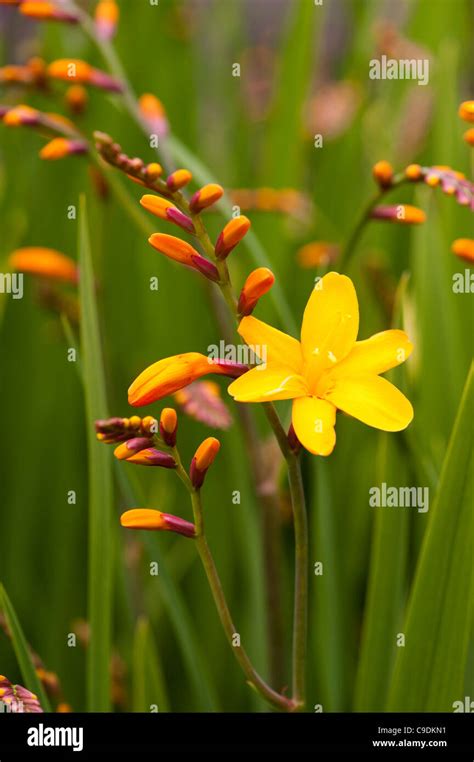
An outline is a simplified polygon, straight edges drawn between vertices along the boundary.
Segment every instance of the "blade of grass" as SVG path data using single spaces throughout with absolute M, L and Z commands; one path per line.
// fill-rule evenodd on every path
M 14 608 L 3 585 L 0 582 L 0 607 L 3 611 L 9 628 L 11 633 L 12 643 L 24 683 L 24 687 L 36 694 L 44 711 L 49 713 L 51 709 L 49 701 L 42 684 L 37 675 L 34 665 L 32 661 L 29 647 Z
M 85 196 L 80 201 L 79 238 L 79 255 L 80 275 L 79 292 L 81 311 L 81 352 L 85 398 L 86 428 L 88 436 L 89 490 L 89 548 L 88 571 L 88 612 L 91 634 L 87 657 L 87 706 L 90 711 L 108 711 L 110 707 L 110 670 L 112 602 L 112 543 L 111 526 L 112 504 L 112 479 L 110 450 L 97 443 L 93 425 L 94 420 L 106 417 L 107 411 L 105 380 L 95 292 Z
M 469 637 L 472 623 L 474 577 L 472 560 L 474 547 L 473 478 L 474 471 L 472 457 L 474 398 L 474 366 L 471 366 L 444 461 L 439 484 L 429 523 L 424 539 L 410 598 L 404 630 L 406 645 L 398 651 L 387 709 L 391 711 L 452 711 L 453 702 L 462 698 Z
M 389 680 L 396 651 L 396 635 L 399 630 L 407 562 L 409 518 L 408 510 L 399 511 L 388 508 L 377 508 L 375 512 L 368 588 L 354 701 L 356 711 L 381 711 L 385 704 Z M 377 484 L 384 482 L 391 485 L 402 484 L 406 473 L 395 442 L 386 434 L 382 434 L 380 443 Z
M 133 652 L 133 711 L 138 712 L 150 712 L 152 706 L 156 705 L 160 712 L 170 711 L 160 662 L 152 640 L 149 623 L 144 617 L 140 617 L 137 622 L 135 632 Z

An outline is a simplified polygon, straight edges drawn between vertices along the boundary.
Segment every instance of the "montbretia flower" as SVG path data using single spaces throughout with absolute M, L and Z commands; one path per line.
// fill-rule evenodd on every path
M 193 213 L 198 213 L 212 205 L 222 198 L 224 191 L 220 185 L 212 183 L 204 186 L 197 191 L 192 197 L 189 204 L 190 208 Z
M 166 184 L 171 191 L 174 192 L 183 188 L 190 182 L 192 178 L 192 174 L 189 170 L 185 169 L 178 169 L 169 175 L 166 180 Z
M 459 257 L 471 263 L 474 263 L 474 239 L 456 239 L 453 243 L 451 249 L 454 254 Z
M 119 18 L 119 8 L 115 0 L 99 0 L 95 10 L 94 16 L 97 35 L 101 40 L 111 40 L 115 35 Z
M 176 445 L 178 421 L 176 411 L 172 408 L 164 408 L 160 416 L 159 429 L 161 438 L 169 447 L 173 447 Z
M 222 399 L 219 385 L 212 381 L 208 380 L 196 381 L 175 393 L 174 398 L 186 414 L 192 418 L 211 427 L 224 430 L 229 428 L 232 423 L 232 417 L 227 407 Z
M 13 684 L 4 676 L 0 674 L 0 702 L 7 706 L 9 712 L 16 713 L 42 713 L 43 711 L 36 695 L 20 685 Z
M 36 109 L 24 104 L 19 105 L 8 109 L 3 118 L 3 122 L 5 125 L 14 127 L 19 126 L 37 126 L 41 121 L 41 112 Z
M 334 426 L 338 409 L 373 427 L 388 431 L 398 431 L 406 428 L 413 418 L 412 405 L 397 388 L 378 375 L 405 361 L 412 351 L 412 345 L 404 332 L 399 330 L 390 330 L 379 333 L 364 341 L 356 341 L 359 323 L 358 301 L 352 281 L 346 276 L 331 272 L 318 281 L 310 297 L 304 313 L 300 341 L 252 317 L 242 318 L 238 331 L 251 347 L 266 347 L 266 365 L 252 369 L 230 385 L 228 391 L 238 402 L 262 402 L 287 399 L 293 399 L 292 423 L 297 437 L 304 447 L 314 454 L 329 455 L 333 450 L 336 438 Z
M 151 437 L 133 437 L 117 446 L 114 452 L 114 456 L 119 460 L 126 460 L 138 452 L 151 447 Z
M 390 187 L 392 183 L 394 172 L 392 165 L 388 161 L 382 160 L 373 165 L 372 172 L 374 178 L 377 182 L 381 188 L 386 189 Z
M 29 18 L 36 20 L 50 20 L 71 23 L 78 23 L 79 17 L 75 14 L 62 9 L 58 3 L 39 0 L 24 0 L 21 4 L 19 9 L 21 13 Z
M 133 382 L 128 390 L 128 400 L 130 405 L 135 406 L 146 405 L 182 389 L 203 376 L 209 374 L 225 375 L 235 378 L 248 370 L 248 366 L 228 361 L 211 358 L 196 352 L 190 352 L 166 358 L 159 361 L 146 368 Z
M 371 218 L 378 220 L 406 224 L 420 224 L 426 221 L 426 216 L 423 210 L 413 206 L 404 204 L 398 204 L 400 205 L 382 206 L 378 206 L 373 209 L 370 214 Z
M 140 199 L 140 203 L 145 209 L 161 219 L 170 221 L 188 232 L 195 232 L 194 224 L 190 218 L 182 212 L 169 200 L 159 196 L 150 194 L 146 194 Z
M 251 314 L 255 308 L 260 298 L 270 290 L 274 283 L 275 277 L 269 268 L 261 267 L 251 272 L 247 278 L 242 289 L 239 297 L 237 310 L 240 316 L 246 316 Z
M 196 251 L 191 245 L 184 241 L 168 234 L 155 233 L 147 240 L 155 249 L 169 258 L 199 272 L 207 278 L 216 282 L 220 279 L 219 273 L 216 266 Z
M 250 220 L 245 215 L 240 215 L 227 223 L 217 239 L 215 247 L 215 251 L 217 258 L 221 260 L 226 258 L 235 247 L 243 238 L 250 228 L 251 224 Z
M 146 93 L 139 97 L 139 107 L 142 118 L 152 133 L 156 134 L 159 137 L 164 137 L 168 134 L 169 128 L 168 122 L 165 109 L 162 103 L 157 97 L 150 93 Z
M 78 282 L 78 267 L 74 261 L 60 252 L 53 249 L 42 247 L 25 247 L 16 250 L 9 256 L 9 264 L 15 270 L 51 279 L 59 280 L 75 284 Z
M 171 531 L 191 538 L 195 537 L 196 533 L 194 524 L 176 516 L 151 509 L 143 509 L 138 508 L 129 510 L 122 514 L 120 521 L 121 525 L 126 528 L 157 531 Z
M 91 66 L 85 61 L 78 59 L 59 59 L 52 62 L 48 68 L 48 76 L 55 79 L 82 84 L 88 84 L 107 91 L 116 92 L 123 92 L 123 86 L 119 81 L 102 71 Z
M 190 477 L 192 485 L 195 489 L 199 489 L 203 484 L 207 471 L 214 461 L 220 449 L 220 442 L 214 437 L 209 437 L 200 444 L 195 453 L 191 462 L 190 469 Z
M 458 112 L 461 119 L 470 122 L 474 122 L 474 99 L 469 101 L 465 101 L 460 104 Z
M 47 160 L 57 160 L 74 155 L 79 155 L 87 153 L 88 149 L 87 143 L 81 140 L 77 140 L 61 137 L 57 137 L 52 140 L 43 147 L 39 153 L 40 158 Z

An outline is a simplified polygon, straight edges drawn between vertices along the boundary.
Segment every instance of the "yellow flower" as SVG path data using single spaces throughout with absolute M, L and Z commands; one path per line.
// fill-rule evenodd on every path
M 334 448 L 336 437 L 334 428 L 337 408 L 369 425 L 387 431 L 398 431 L 406 428 L 413 418 L 412 405 L 399 390 L 379 375 L 403 362 L 412 351 L 412 345 L 404 332 L 399 330 L 390 330 L 379 333 L 364 341 L 356 341 L 359 324 L 358 301 L 352 281 L 346 276 L 331 272 L 318 281 L 308 301 L 303 318 L 300 342 L 252 316 L 243 318 L 239 326 L 239 333 L 266 363 L 247 372 L 230 385 L 229 392 L 239 402 L 262 402 L 287 399 L 293 399 L 292 421 L 297 437 L 305 448 L 314 454 L 329 455 Z

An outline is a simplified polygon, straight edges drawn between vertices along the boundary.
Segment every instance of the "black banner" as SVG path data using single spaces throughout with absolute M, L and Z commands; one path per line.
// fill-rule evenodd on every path
M 37 759 L 91 759 L 105 752 L 118 752 L 125 754 L 134 751 L 149 753 L 196 746 L 230 748 L 244 748 L 288 746 L 294 748 L 303 747 L 314 750 L 351 752 L 360 751 L 364 757 L 387 758 L 410 752 L 422 759 L 441 758 L 472 761 L 474 757 L 474 719 L 472 714 L 307 714 L 294 715 L 266 714 L 52 714 L 13 714 L 1 713 L 0 718 L 0 762 L 26 758 Z

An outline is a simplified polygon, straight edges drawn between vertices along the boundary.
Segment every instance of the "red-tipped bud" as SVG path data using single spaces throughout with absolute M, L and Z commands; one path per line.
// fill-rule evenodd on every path
M 156 233 L 149 237 L 149 242 L 154 248 L 167 257 L 198 271 L 209 279 L 217 282 L 220 277 L 216 266 L 211 262 L 203 257 L 188 243 L 171 235 Z
M 224 228 L 216 241 L 215 252 L 218 259 L 223 259 L 227 257 L 233 249 L 242 239 L 248 231 L 251 225 L 250 220 L 243 215 L 241 215 L 231 220 Z
M 170 221 L 188 232 L 195 232 L 194 224 L 190 218 L 179 210 L 172 202 L 162 197 L 150 194 L 145 194 L 140 200 L 140 204 L 146 209 L 161 219 Z
M 159 429 L 161 437 L 166 444 L 170 447 L 174 447 L 176 443 L 178 422 L 176 411 L 172 408 L 164 408 L 161 414 L 160 419 Z
M 114 92 L 123 92 L 123 86 L 120 82 L 104 72 L 92 67 L 85 61 L 78 59 L 59 59 L 52 62 L 48 68 L 48 75 L 52 78 L 82 84 L 89 84 L 104 90 Z
M 157 97 L 150 93 L 146 93 L 139 97 L 139 108 L 142 117 L 151 132 L 161 137 L 166 137 L 169 127 L 165 109 L 162 103 Z
M 114 37 L 117 27 L 119 16 L 119 8 L 115 0 L 100 0 L 95 11 L 95 21 L 97 36 L 102 40 L 110 40 Z
M 147 466 L 153 466 L 171 469 L 176 468 L 176 461 L 168 454 L 151 447 L 147 447 L 149 448 L 143 449 L 127 458 L 127 462 Z
M 50 20 L 71 23 L 76 23 L 80 20 L 76 14 L 62 10 L 56 3 L 39 0 L 25 0 L 21 4 L 19 9 L 21 13 L 29 18 L 36 20 Z
M 179 169 L 174 172 L 167 177 L 166 183 L 169 189 L 173 192 L 179 190 L 184 187 L 190 182 L 192 178 L 192 174 L 189 170 L 183 169 Z
M 74 155 L 78 155 L 86 153 L 88 149 L 87 143 L 80 140 L 74 140 L 62 137 L 58 137 L 53 139 L 49 142 L 40 150 L 39 155 L 43 160 L 59 160 Z
M 250 315 L 261 297 L 270 290 L 275 280 L 273 273 L 267 268 L 258 268 L 251 273 L 247 278 L 241 292 L 238 303 L 238 312 L 242 317 Z
M 195 537 L 196 532 L 194 524 L 178 517 L 173 515 L 150 509 L 131 509 L 122 514 L 120 521 L 122 526 L 126 528 L 156 531 L 171 531 L 191 538 Z
M 203 441 L 196 451 L 191 463 L 190 470 L 190 477 L 194 488 L 199 489 L 202 485 L 204 481 L 206 473 L 208 469 L 215 459 L 220 448 L 220 441 L 213 437 L 209 437 Z
M 420 224 L 426 221 L 426 216 L 424 211 L 416 207 L 404 204 L 388 206 L 379 206 L 373 209 L 370 216 L 374 219 L 391 222 L 405 224 Z
M 121 444 L 115 449 L 114 454 L 115 457 L 120 460 L 127 460 L 135 454 L 145 449 L 149 448 L 151 443 L 150 438 L 146 437 L 134 437 Z
M 215 203 L 223 196 L 224 190 L 220 185 L 214 184 L 208 184 L 197 191 L 192 197 L 190 203 L 190 208 L 193 213 L 198 213 Z

